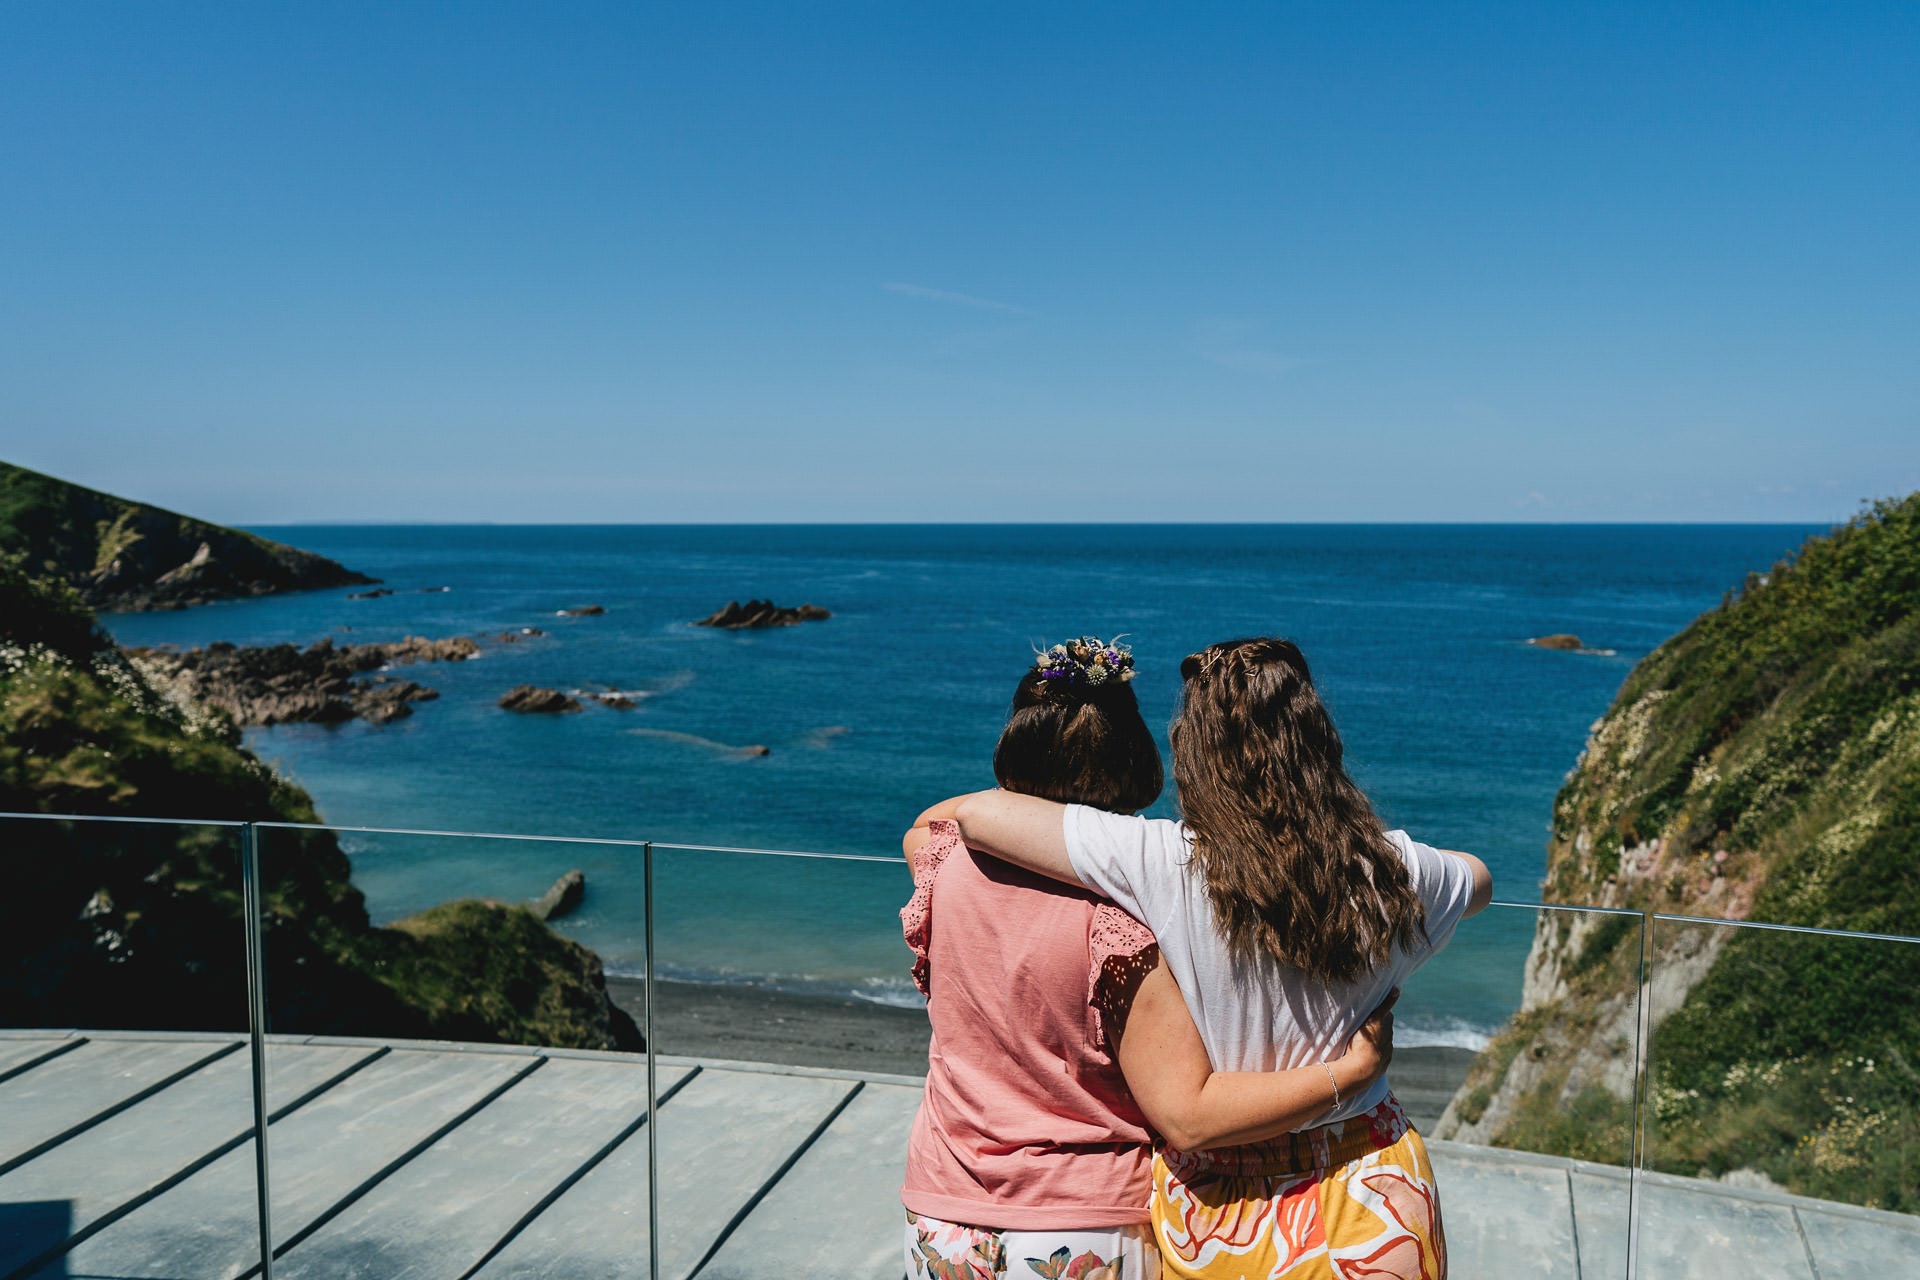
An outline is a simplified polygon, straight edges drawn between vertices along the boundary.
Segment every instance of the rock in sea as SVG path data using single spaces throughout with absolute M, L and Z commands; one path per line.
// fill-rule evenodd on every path
M 439 697 L 438 692 L 411 681 L 394 681 L 379 679 L 370 684 L 358 686 L 352 696 L 351 705 L 360 718 L 374 724 L 382 724 L 412 715 L 411 702 L 432 700 Z
M 808 603 L 797 607 L 780 607 L 767 600 L 749 600 L 744 606 L 737 601 L 730 601 L 725 607 L 706 618 L 696 621 L 693 625 L 726 629 L 754 629 L 789 626 L 808 621 L 824 620 L 832 616 L 828 610 Z
M 1562 633 L 1533 638 L 1528 641 L 1529 645 L 1549 649 L 1567 651 L 1577 651 L 1585 648 L 1578 636 Z
M 539 900 L 531 904 L 531 910 L 542 919 L 550 921 L 570 913 L 577 909 L 584 897 L 585 883 L 584 873 L 578 869 L 573 869 L 560 876 Z
M 511 711 L 531 713 L 565 713 L 582 711 L 582 703 L 560 691 L 529 685 L 520 685 L 499 698 L 498 706 Z

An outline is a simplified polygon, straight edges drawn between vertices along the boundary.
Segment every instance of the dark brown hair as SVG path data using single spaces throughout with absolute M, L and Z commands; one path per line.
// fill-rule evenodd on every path
M 1009 716 L 993 756 L 994 774 L 1003 789 L 1064 803 L 1077 803 L 1121 813 L 1135 813 L 1155 801 L 1163 787 L 1163 768 L 1157 746 L 1142 717 L 1131 685 L 1116 680 L 1097 687 L 1046 679 L 1030 669 L 1016 687 Z
M 1425 932 L 1424 911 L 1405 865 L 1366 797 L 1344 770 L 1341 740 L 1313 685 L 1305 658 L 1290 640 L 1258 638 L 1217 643 L 1182 661 L 1183 703 L 1170 729 L 1174 774 L 1184 821 L 1194 836 L 1196 860 L 1233 955 L 1246 960 L 1262 953 L 1323 980 L 1349 982 L 1383 965 L 1397 946 L 1410 949 Z

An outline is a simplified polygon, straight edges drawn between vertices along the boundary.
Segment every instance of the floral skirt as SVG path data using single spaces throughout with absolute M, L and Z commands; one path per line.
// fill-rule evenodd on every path
M 1446 1254 L 1437 1189 L 1425 1146 L 1392 1096 L 1373 1110 L 1346 1121 L 1260 1143 L 1195 1154 L 1164 1150 L 1155 1157 L 1152 1214 L 1166 1277 L 1199 1280 L 1445 1280 Z
M 1162 1273 L 1151 1227 L 1140 1225 L 1071 1230 L 999 1230 L 948 1223 L 908 1211 L 906 1215 L 906 1275 L 912 1280 L 1098 1280 L 1160 1280 Z

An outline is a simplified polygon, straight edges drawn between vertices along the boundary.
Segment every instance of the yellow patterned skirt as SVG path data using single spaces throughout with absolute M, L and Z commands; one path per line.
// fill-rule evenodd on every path
M 1391 1095 L 1382 1105 L 1349 1120 L 1263 1142 L 1201 1153 L 1162 1150 L 1155 1158 L 1152 1218 L 1167 1280 L 1445 1280 L 1446 1254 L 1437 1189 L 1426 1148 Z

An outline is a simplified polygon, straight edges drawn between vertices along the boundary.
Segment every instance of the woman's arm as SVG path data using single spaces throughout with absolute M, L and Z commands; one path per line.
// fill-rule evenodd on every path
M 1440 851 L 1467 863 L 1472 880 L 1472 893 L 1464 916 L 1473 916 L 1488 906 L 1491 902 L 1493 885 L 1490 871 L 1482 860 L 1471 854 L 1450 850 Z
M 903 852 L 910 866 L 917 869 L 917 855 L 919 850 L 931 837 L 929 823 L 939 820 L 953 820 L 958 804 L 967 797 L 963 795 L 951 798 L 934 805 L 923 811 L 904 835 L 902 842 Z
M 1304 1126 L 1335 1104 L 1337 1083 L 1339 1100 L 1357 1096 L 1384 1075 L 1392 1055 L 1392 994 L 1368 1019 L 1350 1041 L 1345 1055 L 1328 1064 L 1270 1072 L 1215 1072 L 1176 983 L 1162 961 L 1142 979 L 1118 1033 L 1117 1059 L 1130 1089 L 1151 1126 L 1178 1150 L 1196 1151 L 1267 1139 Z
M 1070 863 L 1064 837 L 1065 805 L 1005 790 L 982 791 L 960 798 L 953 815 L 959 823 L 962 837 L 968 846 L 1034 872 L 1074 885 L 1082 884 Z

